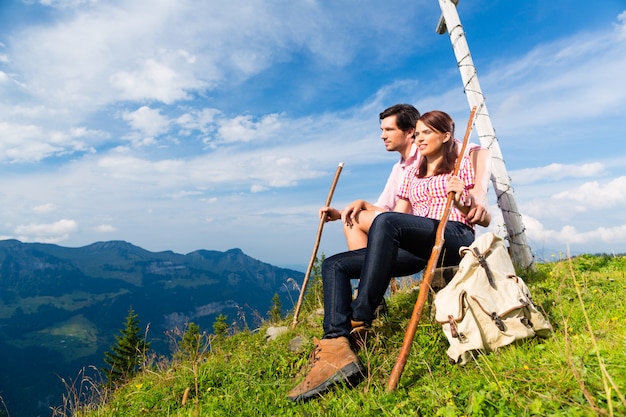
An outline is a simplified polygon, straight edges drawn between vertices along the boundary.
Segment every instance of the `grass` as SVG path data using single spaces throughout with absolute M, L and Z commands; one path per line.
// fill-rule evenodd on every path
M 19 302 L 0 303 L 0 319 L 9 319 L 15 312 L 18 307 L 26 314 L 35 314 L 43 306 L 49 306 L 69 311 L 79 310 L 105 300 L 112 300 L 129 292 L 123 289 L 116 292 L 97 294 L 93 294 L 82 291 L 76 291 L 60 296 L 45 296 L 27 297 L 19 300 Z
M 10 340 L 9 344 L 21 348 L 27 348 L 30 346 L 45 346 L 58 353 L 63 357 L 63 361 L 68 362 L 83 357 L 95 354 L 98 346 L 98 331 L 94 324 L 88 320 L 82 315 L 77 315 L 63 322 L 59 323 L 53 327 L 24 334 L 22 338 Z
M 186 360 L 153 358 L 139 375 L 115 391 L 100 396 L 98 401 L 75 395 L 76 400 L 56 415 L 101 417 L 172 416 L 308 416 L 331 415 L 389 416 L 626 416 L 626 332 L 626 256 L 586 256 L 537 265 L 537 271 L 525 279 L 536 303 L 554 325 L 555 333 L 552 338 L 526 340 L 488 355 L 479 355 L 475 361 L 463 367 L 449 364 L 446 356 L 447 342 L 440 327 L 429 318 L 428 309 L 423 316 L 408 360 L 396 391 L 386 392 L 387 380 L 398 355 L 417 293 L 403 290 L 387 299 L 388 313 L 375 322 L 366 347 L 358 353 L 368 372 L 368 377 L 356 387 L 338 386 L 319 399 L 295 404 L 287 400 L 286 394 L 307 371 L 314 336 L 321 336 L 322 317 L 314 312 L 320 307 L 318 297 L 303 307 L 297 329 L 291 329 L 292 317 L 287 317 L 282 324 L 290 330 L 271 342 L 266 342 L 263 328 L 258 332 L 245 331 L 225 338 L 210 338 L 210 350 Z M 290 343 L 298 335 L 306 341 L 300 350 L 290 350 Z

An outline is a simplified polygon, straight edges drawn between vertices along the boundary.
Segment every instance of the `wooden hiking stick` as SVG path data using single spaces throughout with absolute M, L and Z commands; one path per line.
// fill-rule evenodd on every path
M 407 330 L 404 339 L 400 354 L 392 371 L 388 382 L 387 391 L 393 391 L 397 386 L 410 352 L 411 347 L 428 293 L 434 273 L 444 242 L 444 233 L 450 212 L 453 199 L 454 193 L 450 192 L 447 197 L 446 205 L 444 209 L 444 213 L 436 231 L 436 239 L 421 283 L 419 292 Z M 476 106 L 474 106 L 471 111 L 462 146 L 459 156 L 455 164 L 453 176 L 458 174 L 469 138 L 473 123 L 476 110 Z
M 325 216 L 322 216 L 318 228 L 316 240 L 312 254 L 304 279 L 296 306 L 292 326 L 294 329 L 298 322 L 298 317 L 311 271 L 315 261 L 318 248 L 319 248 L 322 232 L 325 221 Z M 325 206 L 330 206 L 332 197 L 342 169 L 344 164 L 343 162 L 340 162 L 337 168 L 334 179 L 328 194 Z

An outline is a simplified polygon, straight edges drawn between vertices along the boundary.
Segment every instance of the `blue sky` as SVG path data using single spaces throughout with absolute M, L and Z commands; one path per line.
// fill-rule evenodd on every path
M 437 0 L 387 1 L 352 0 L 327 2 L 318 1 L 74 0 L 1 0 L 0 5 L 0 237 L 78 247 L 105 240 L 125 240 L 149 250 L 185 253 L 198 249 L 225 250 L 236 247 L 251 256 L 274 265 L 307 265 L 318 228 L 317 209 L 324 203 L 338 163 L 345 163 L 332 203 L 339 208 L 358 198 L 375 201 L 398 154 L 386 153 L 379 136 L 378 112 L 397 102 L 413 103 L 421 111 L 445 110 L 456 119 L 460 138 L 470 113 L 448 36 L 434 33 L 441 12 Z M 461 0 L 458 8 L 533 253 L 542 259 L 566 253 L 626 252 L 626 140 L 626 1 Z M 330 254 L 346 249 L 339 222 L 325 225 L 319 253 Z M 504 230 L 492 190 L 493 232 Z

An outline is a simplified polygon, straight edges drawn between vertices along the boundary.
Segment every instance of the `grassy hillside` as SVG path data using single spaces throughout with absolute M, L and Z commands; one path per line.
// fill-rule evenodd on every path
M 57 415 L 104 416 L 317 416 L 321 415 L 398 416 L 565 416 L 626 415 L 626 257 L 582 256 L 570 261 L 560 261 L 537 265 L 538 272 L 525 278 L 535 301 L 546 313 L 555 328 L 555 335 L 548 339 L 536 339 L 503 348 L 494 354 L 479 356 L 477 360 L 464 367 L 449 364 L 446 355 L 447 342 L 439 326 L 424 313 L 408 362 L 396 391 L 386 392 L 387 380 L 397 357 L 417 293 L 405 290 L 388 299 L 389 313 L 374 323 L 375 332 L 359 355 L 370 375 L 355 388 L 339 386 L 320 398 L 300 405 L 287 401 L 286 394 L 307 369 L 313 336 L 321 336 L 322 317 L 314 313 L 320 305 L 314 291 L 310 293 L 296 329 L 291 329 L 289 316 L 282 324 L 289 327 L 289 331 L 273 341 L 265 342 L 265 327 L 258 332 L 245 332 L 221 339 L 210 338 L 211 354 L 200 348 L 198 354 L 175 360 L 155 359 L 134 379 L 113 393 L 105 393 L 91 385 L 91 379 L 79 376 L 75 382 L 69 382 L 67 402 L 57 410 Z M 293 339 L 299 336 L 305 340 L 301 350 L 290 348 Z M 104 396 L 105 404 L 87 404 L 97 393 Z

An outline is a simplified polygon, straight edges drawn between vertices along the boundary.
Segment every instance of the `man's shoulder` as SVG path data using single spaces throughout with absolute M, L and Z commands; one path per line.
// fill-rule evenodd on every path
M 400 158 L 399 164 L 404 168 L 410 168 L 416 165 L 417 165 L 421 155 L 420 154 L 418 148 L 416 144 L 413 144 L 411 148 L 410 154 L 406 160 L 404 158 Z

